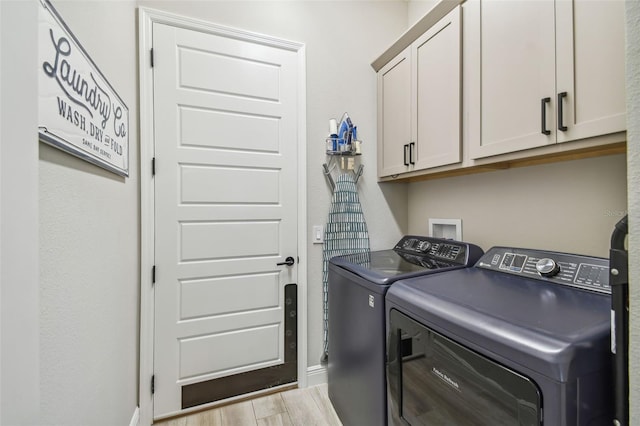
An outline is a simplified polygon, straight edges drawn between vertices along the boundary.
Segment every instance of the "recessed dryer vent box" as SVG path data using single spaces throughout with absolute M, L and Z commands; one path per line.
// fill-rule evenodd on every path
M 450 239 L 461 241 L 462 239 L 462 230 L 461 219 L 435 219 L 429 218 L 429 236 L 437 238 L 441 238 Z

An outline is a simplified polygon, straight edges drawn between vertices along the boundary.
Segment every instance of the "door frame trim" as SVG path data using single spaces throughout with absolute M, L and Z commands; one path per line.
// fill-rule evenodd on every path
M 307 216 L 306 181 L 306 53 L 304 44 L 211 23 L 201 20 L 154 9 L 138 7 L 139 49 L 138 55 L 139 73 L 140 193 L 140 318 L 139 389 L 140 425 L 150 425 L 153 421 L 153 397 L 151 393 L 151 378 L 154 373 L 153 345 L 154 341 L 154 288 L 152 284 L 152 268 L 155 262 L 154 255 L 154 179 L 152 175 L 153 142 L 154 138 L 153 83 L 150 50 L 153 44 L 152 27 L 155 22 L 182 28 L 250 41 L 297 52 L 299 73 L 298 82 L 298 109 L 299 113 L 297 125 L 298 153 L 298 200 L 297 211 L 298 229 L 297 247 L 299 256 L 298 275 L 298 386 L 307 387 L 307 263 L 306 254 L 307 241 L 306 230 Z M 200 410 L 208 405 L 196 407 Z

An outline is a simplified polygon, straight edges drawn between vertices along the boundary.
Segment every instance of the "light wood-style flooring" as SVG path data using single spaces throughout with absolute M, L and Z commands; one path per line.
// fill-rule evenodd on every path
M 172 419 L 153 424 L 157 426 L 313 426 L 343 426 L 333 408 L 327 394 L 327 384 L 317 386 L 301 389 L 294 389 L 257 398 Z

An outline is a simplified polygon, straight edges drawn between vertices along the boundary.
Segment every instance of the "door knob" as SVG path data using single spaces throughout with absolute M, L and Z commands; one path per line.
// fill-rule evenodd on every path
M 292 257 L 290 256 L 286 258 L 284 262 L 278 263 L 277 262 L 277 266 L 287 265 L 288 266 L 293 266 L 295 263 L 295 259 Z

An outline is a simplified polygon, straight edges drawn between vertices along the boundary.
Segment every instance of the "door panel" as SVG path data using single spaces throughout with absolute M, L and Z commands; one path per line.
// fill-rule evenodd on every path
M 184 320 L 202 317 L 262 309 L 277 308 L 279 301 L 279 273 L 266 273 L 232 276 L 207 279 L 185 280 L 180 281 L 180 319 Z M 250 293 L 255 296 L 251 298 L 244 297 Z
M 567 96 L 563 101 L 563 123 L 567 130 L 557 132 L 557 142 L 563 142 L 624 131 L 626 127 L 625 62 L 624 2 L 612 1 L 573 0 L 556 2 L 557 23 L 557 92 L 567 92 Z
M 232 203 L 253 204 L 276 204 L 279 199 L 280 176 L 278 170 L 242 168 L 191 166 L 182 166 L 181 171 L 181 202 L 186 203 Z M 220 185 L 221 182 L 234 182 L 234 185 Z
M 251 365 L 261 366 L 265 363 L 270 363 L 280 360 L 279 347 L 279 340 L 280 330 L 278 323 L 265 326 L 247 328 L 240 330 L 228 331 L 190 338 L 180 340 L 180 379 L 200 375 L 204 372 L 215 373 Z M 248 340 L 253 343 L 251 350 L 237 352 L 219 349 L 224 348 L 235 348 L 243 346 Z
M 482 1 L 480 5 L 481 33 L 480 41 L 481 109 L 481 140 L 479 146 L 470 146 L 471 158 L 481 158 L 555 143 L 554 122 L 551 110 L 555 104 L 552 100 L 547 117 L 547 126 L 551 131 L 550 135 L 541 134 L 541 99 L 548 97 L 553 98 L 555 93 L 555 33 L 554 2 L 549 0 L 517 1 Z
M 276 117 L 261 116 L 239 113 L 232 113 L 224 111 L 180 106 L 181 138 L 181 146 L 189 145 L 213 148 L 276 153 L 278 149 L 279 122 Z M 222 134 L 226 137 L 217 137 Z
M 229 43 L 228 48 L 222 53 L 207 51 L 201 51 L 183 47 L 178 47 L 181 69 L 179 77 L 180 86 L 184 88 L 191 88 L 197 90 L 204 90 L 236 96 L 258 98 L 278 101 L 280 97 L 279 83 L 280 75 L 278 63 L 260 63 L 260 58 L 244 57 L 238 57 L 233 43 Z
M 279 229 L 279 223 L 275 221 L 259 223 L 245 221 L 241 222 L 217 222 L 213 223 L 191 222 L 180 222 L 180 261 L 187 261 L 221 259 L 227 258 L 277 256 L 280 250 L 278 245 Z M 215 244 L 211 242 L 222 242 Z
M 411 49 L 407 48 L 378 72 L 378 127 L 379 151 L 383 154 L 378 156 L 378 176 L 383 177 L 406 172 L 407 170 L 405 151 L 403 147 L 411 142 Z
M 460 41 L 461 28 L 460 21 L 460 9 L 456 8 L 430 29 L 414 43 L 412 57 L 416 63 L 414 79 L 413 101 L 416 118 L 412 140 L 417 142 L 417 157 L 414 169 L 417 170 L 461 162 L 461 110 L 460 106 L 461 92 L 460 70 L 461 66 Z
M 298 52 L 243 40 L 153 23 L 154 62 L 155 200 L 155 256 L 156 260 L 154 369 L 156 376 L 153 414 L 156 418 L 179 413 L 185 407 L 183 387 L 190 386 L 190 401 L 213 402 L 194 385 L 225 377 L 233 381 L 233 375 L 281 365 L 285 362 L 285 285 L 297 282 L 297 267 L 276 266 L 288 256 L 297 257 L 297 116 Z

